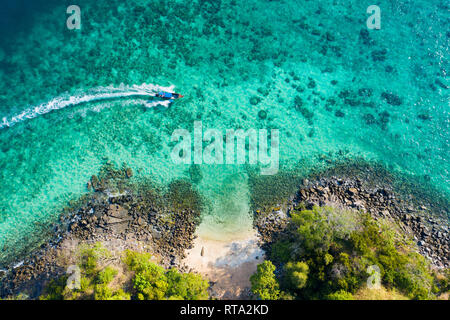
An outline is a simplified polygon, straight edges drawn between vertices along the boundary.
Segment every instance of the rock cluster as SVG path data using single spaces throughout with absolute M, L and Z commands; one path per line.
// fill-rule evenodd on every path
M 84 202 L 68 214 L 61 214 L 59 223 L 54 226 L 54 238 L 47 244 L 33 252 L 18 265 L 14 266 L 0 274 L 0 298 L 26 291 L 32 299 L 38 297 L 42 292 L 43 287 L 48 281 L 64 274 L 65 272 L 64 264 L 59 261 L 58 256 L 62 249 L 62 244 L 68 241 L 93 243 L 98 241 L 107 242 L 116 242 L 124 245 L 123 249 L 134 249 L 137 243 L 145 243 L 146 248 L 151 248 L 152 253 L 158 255 L 164 267 L 176 267 L 183 272 L 186 268 L 180 263 L 185 256 L 185 250 L 191 248 L 196 227 L 199 222 L 199 212 L 187 209 L 174 208 L 155 192 L 148 190 L 139 192 L 127 190 L 119 194 L 111 194 L 113 183 L 107 179 L 93 176 L 87 185 L 96 190 L 83 200 Z M 123 179 L 129 179 L 132 175 L 131 169 L 124 169 Z M 116 175 L 112 174 L 109 178 Z
M 136 198 L 130 195 L 107 198 L 99 203 L 91 202 L 80 210 L 69 226 L 70 236 L 78 239 L 102 241 L 112 238 L 117 239 L 143 241 L 151 243 L 154 251 L 162 257 L 163 264 L 167 266 L 178 266 L 180 260 L 184 258 L 184 250 L 191 247 L 194 236 L 198 214 L 192 211 L 173 211 L 166 208 L 156 207 L 142 199 Z
M 309 208 L 315 205 L 322 206 L 328 205 L 368 212 L 374 219 L 383 218 L 388 219 L 394 222 L 417 243 L 419 252 L 431 260 L 434 266 L 441 268 L 450 266 L 450 243 L 449 222 L 447 216 L 441 216 L 434 214 L 424 205 L 417 206 L 399 197 L 396 193 L 385 186 L 366 187 L 359 178 L 347 179 L 332 177 L 327 177 L 311 182 L 305 179 L 296 196 L 283 206 L 287 215 L 301 204 Z M 255 223 L 264 243 L 270 244 L 277 238 L 277 234 L 285 229 L 287 222 L 287 218 L 279 219 L 279 213 L 281 209 L 277 208 L 267 213 L 255 212 Z

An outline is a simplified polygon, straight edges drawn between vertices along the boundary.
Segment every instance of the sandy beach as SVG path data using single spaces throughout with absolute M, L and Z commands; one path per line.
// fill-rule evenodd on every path
M 187 252 L 187 256 L 184 262 L 189 268 L 203 275 L 214 284 L 211 286 L 214 296 L 220 299 L 244 299 L 248 297 L 250 286 L 249 278 L 256 270 L 257 265 L 264 260 L 264 253 L 258 245 L 258 239 L 256 231 L 253 231 L 244 237 L 238 240 L 217 240 L 208 238 L 200 235 L 194 241 L 194 247 Z

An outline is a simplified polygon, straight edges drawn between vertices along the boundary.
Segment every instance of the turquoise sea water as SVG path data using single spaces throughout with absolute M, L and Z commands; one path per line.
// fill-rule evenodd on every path
M 68 2 L 35 7 L 16 25 L 3 17 L 0 47 L 0 244 L 2 259 L 37 241 L 39 227 L 57 216 L 58 210 L 87 191 L 86 183 L 107 159 L 119 165 L 125 161 L 136 172 L 137 178 L 150 176 L 162 186 L 177 178 L 191 178 L 189 165 L 176 165 L 170 159 L 172 131 L 179 128 L 192 129 L 195 120 L 201 120 L 205 128 L 280 129 L 280 172 L 305 171 L 324 165 L 324 154 L 331 164 L 344 156 L 379 161 L 395 171 L 427 180 L 445 195 L 449 195 L 449 82 L 447 74 L 449 65 L 449 4 L 445 1 L 378 1 L 381 11 L 381 30 L 368 30 L 366 9 L 373 1 L 328 0 L 312 1 L 299 0 L 261 1 L 252 0 L 144 1 L 81 1 L 82 30 L 67 30 L 66 23 Z M 209 203 L 199 233 L 214 238 L 234 237 L 250 229 L 248 165 L 204 165 L 200 167 L 201 177 L 193 182 Z M 144 95 L 164 87 L 172 87 L 186 97 L 167 107 L 150 104 Z

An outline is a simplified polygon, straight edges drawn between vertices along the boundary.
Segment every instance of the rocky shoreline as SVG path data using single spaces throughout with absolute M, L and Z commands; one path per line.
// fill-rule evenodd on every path
M 133 174 L 130 168 L 119 170 L 109 167 L 102 172 L 98 177 L 93 175 L 87 186 L 92 192 L 83 198 L 74 210 L 61 214 L 59 223 L 54 226 L 54 237 L 49 243 L 31 253 L 23 261 L 0 273 L 0 297 L 15 295 L 25 290 L 30 298 L 37 298 L 42 292 L 43 286 L 50 280 L 60 276 L 66 272 L 64 264 L 58 258 L 65 249 L 72 244 L 101 242 L 111 249 L 121 249 L 144 250 L 158 256 L 159 263 L 166 268 L 175 267 L 181 271 L 186 271 L 181 262 L 186 256 L 185 251 L 191 248 L 195 237 L 194 233 L 199 222 L 200 202 L 199 196 L 191 187 L 187 181 L 179 180 L 171 184 L 167 193 L 161 196 L 150 187 L 139 190 L 131 190 L 132 185 L 129 180 Z M 185 203 L 176 198 L 182 194 L 187 198 L 194 199 L 194 203 Z
M 202 199 L 188 181 L 178 180 L 170 184 L 167 191 L 162 192 L 150 184 L 138 184 L 132 181 L 133 171 L 125 166 L 118 170 L 111 166 L 105 166 L 97 176 L 92 176 L 87 186 L 91 191 L 69 210 L 64 210 L 60 217 L 59 223 L 54 225 L 54 237 L 49 243 L 34 251 L 20 263 L 0 273 L 0 297 L 6 297 L 27 291 L 27 297 L 33 299 L 37 298 L 48 281 L 65 274 L 67 261 L 61 261 L 61 253 L 80 243 L 90 243 L 101 242 L 111 250 L 117 249 L 121 251 L 128 249 L 150 252 L 158 257 L 158 261 L 164 268 L 175 267 L 184 273 L 190 271 L 184 262 L 187 254 L 194 244 L 196 228 L 200 222 Z M 283 202 L 271 208 L 254 209 L 254 226 L 259 235 L 261 248 L 267 251 L 272 243 L 281 237 L 288 223 L 290 213 L 301 205 L 310 208 L 315 205 L 322 206 L 326 205 L 369 212 L 374 219 L 385 218 L 396 224 L 417 243 L 418 251 L 430 260 L 434 268 L 448 268 L 450 264 L 450 239 L 448 213 L 448 207 L 442 208 L 435 203 L 417 202 L 417 197 L 407 197 L 399 192 L 385 179 L 361 178 L 355 175 L 337 174 L 326 172 L 319 175 L 311 176 L 301 182 L 297 192 Z
M 270 249 L 270 244 L 277 240 L 286 228 L 289 216 L 292 211 L 302 205 L 309 209 L 315 205 L 320 206 L 332 206 L 345 209 L 351 209 L 368 212 L 374 219 L 385 218 L 395 223 L 417 243 L 419 253 L 428 258 L 435 268 L 448 268 L 450 264 L 450 238 L 448 213 L 445 208 L 437 214 L 435 210 L 431 210 L 432 204 L 427 205 L 423 204 L 419 205 L 414 201 L 405 199 L 389 185 L 377 183 L 371 185 L 357 177 L 347 178 L 340 176 L 328 176 L 311 181 L 305 178 L 297 193 L 286 202 L 266 211 L 257 210 L 254 214 L 255 218 L 254 224 L 261 237 L 262 246 L 266 249 Z

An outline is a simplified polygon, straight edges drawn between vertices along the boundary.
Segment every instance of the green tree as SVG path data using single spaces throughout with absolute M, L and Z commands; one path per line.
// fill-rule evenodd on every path
M 93 247 L 85 245 L 80 248 L 80 261 L 79 265 L 83 273 L 87 275 L 93 275 L 97 271 L 97 267 L 99 259 L 105 258 L 111 256 L 108 250 L 102 246 L 101 242 L 97 242 Z
M 149 264 L 146 269 L 136 273 L 133 282 L 134 288 L 137 292 L 137 298 L 140 300 L 161 300 L 165 298 L 166 292 L 168 289 L 168 285 L 167 278 L 164 273 L 164 269 L 156 264 Z
M 300 243 L 307 251 L 322 252 L 326 252 L 329 248 L 331 244 L 333 234 L 325 213 L 325 210 L 315 206 L 312 210 L 306 210 L 292 214 L 292 221 L 297 228 L 296 234 L 300 241 Z
M 275 300 L 279 299 L 280 293 L 279 284 L 275 276 L 274 272 L 276 268 L 270 261 L 267 260 L 257 266 L 257 272 L 250 277 L 251 287 L 252 292 L 256 295 L 261 299 L 266 300 Z
M 99 272 L 96 279 L 96 283 L 99 284 L 109 284 L 115 277 L 118 273 L 119 272 L 115 269 L 109 266 L 108 266 L 103 269 L 103 270 Z
M 204 280 L 199 274 L 187 273 L 179 273 L 176 269 L 172 268 L 166 273 L 168 284 L 167 296 L 172 299 L 181 300 L 206 300 L 209 296 L 207 290 L 209 286 L 208 281 Z
M 378 266 L 382 285 L 389 290 L 396 289 L 412 299 L 430 299 L 440 291 L 434 283 L 429 263 L 426 259 L 415 251 L 415 244 L 402 233 L 394 223 L 382 219 L 374 220 L 369 214 L 362 212 L 357 213 L 328 207 L 315 207 L 310 210 L 295 210 L 285 234 L 271 247 L 270 256 L 276 264 L 284 265 L 281 271 L 283 298 L 322 299 L 340 299 L 349 298 L 364 287 L 370 275 L 365 271 L 372 265 Z M 267 296 L 270 288 L 270 269 L 267 265 L 254 280 L 254 291 Z M 438 287 L 446 287 L 445 281 L 441 280 Z
M 294 289 L 302 289 L 306 285 L 308 277 L 309 269 L 308 264 L 304 262 L 288 262 L 284 267 L 285 274 L 290 286 Z
M 100 285 L 96 285 L 94 295 L 94 299 L 97 300 L 130 300 L 131 298 L 130 294 L 123 291 L 123 289 L 119 289 L 116 291 L 111 290 L 107 285 L 102 284 Z
M 166 270 L 150 261 L 151 255 L 144 253 L 140 253 L 128 251 L 125 258 L 125 262 L 135 274 L 133 281 L 133 285 L 136 292 L 136 297 L 141 300 L 159 300 L 163 299 L 180 300 L 193 300 L 208 299 L 209 295 L 207 290 L 209 286 L 208 282 L 199 275 L 191 273 L 181 273 L 174 269 Z
M 350 293 L 345 291 L 345 290 L 341 290 L 330 294 L 327 296 L 327 300 L 354 300 L 353 295 Z

